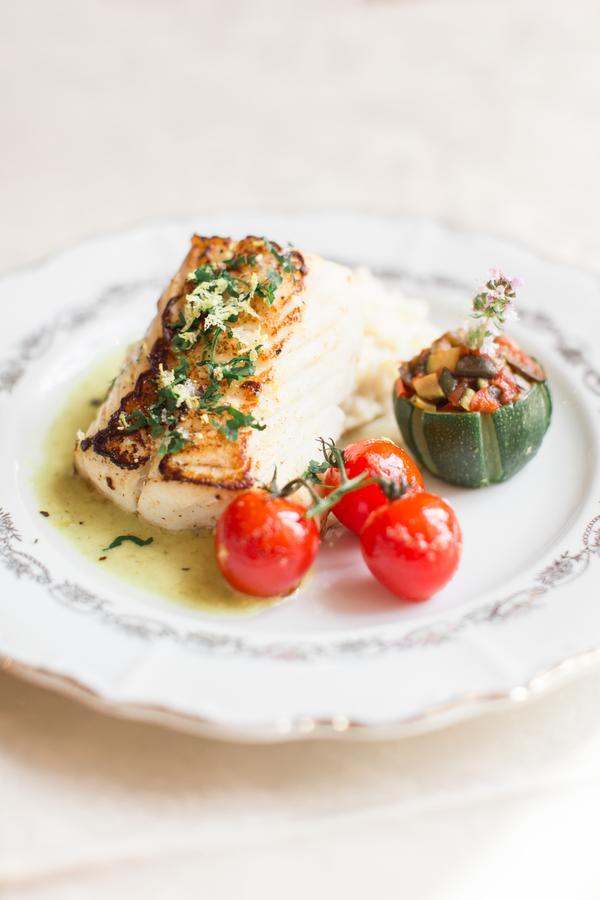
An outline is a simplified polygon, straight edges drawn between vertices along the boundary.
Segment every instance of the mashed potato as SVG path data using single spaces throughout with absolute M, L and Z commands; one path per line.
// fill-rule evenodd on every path
M 397 288 L 389 286 L 366 270 L 360 270 L 356 275 L 364 283 L 364 295 L 366 304 L 365 329 L 358 367 L 358 378 L 356 391 L 344 405 L 347 430 L 356 428 L 387 414 L 391 407 L 392 387 L 396 377 L 399 362 L 411 358 L 434 340 L 438 333 L 428 317 L 428 305 L 425 300 L 408 298 Z

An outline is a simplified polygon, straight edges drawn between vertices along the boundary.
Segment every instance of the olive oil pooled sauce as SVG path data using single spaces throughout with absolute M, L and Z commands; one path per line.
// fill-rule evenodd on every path
M 40 511 L 48 514 L 48 522 L 57 529 L 87 558 L 110 573 L 154 594 L 183 605 L 220 614 L 258 612 L 279 601 L 257 600 L 237 593 L 223 581 L 216 565 L 212 533 L 207 532 L 185 531 L 172 532 L 151 525 L 134 514 L 125 512 L 100 494 L 80 476 L 74 473 L 73 453 L 77 431 L 88 427 L 121 360 L 113 355 L 81 380 L 51 423 L 45 439 L 43 460 L 34 475 L 34 489 Z M 152 538 L 152 542 L 143 547 L 127 540 L 110 551 L 106 549 L 118 536 L 130 534 L 145 540 Z

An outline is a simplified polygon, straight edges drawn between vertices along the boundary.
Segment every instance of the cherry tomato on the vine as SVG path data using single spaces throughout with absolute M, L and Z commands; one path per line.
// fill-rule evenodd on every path
M 314 520 L 305 517 L 305 508 L 299 504 L 261 489 L 246 491 L 232 501 L 222 514 L 217 524 L 215 539 L 216 556 L 219 569 L 229 584 L 239 591 L 257 597 L 271 597 L 290 593 L 297 587 L 314 560 L 320 543 L 318 528 Z
M 361 548 L 366 564 L 377 580 L 400 598 L 414 602 L 426 600 L 446 585 L 458 568 L 462 547 L 461 529 L 453 509 L 438 496 L 424 492 L 411 494 L 381 506 L 370 515 L 361 534 Z
M 423 478 L 416 464 L 404 450 L 390 440 L 381 438 L 358 441 L 347 446 L 342 453 L 348 478 L 353 478 L 367 471 L 370 476 L 383 478 L 396 482 L 405 482 L 409 492 L 424 490 Z M 388 502 L 379 485 L 370 485 L 347 494 L 338 501 L 333 508 L 333 512 L 340 522 L 356 534 L 360 534 L 369 514 Z M 338 487 L 341 481 L 340 470 L 332 466 L 324 475 L 324 484 L 334 489 Z

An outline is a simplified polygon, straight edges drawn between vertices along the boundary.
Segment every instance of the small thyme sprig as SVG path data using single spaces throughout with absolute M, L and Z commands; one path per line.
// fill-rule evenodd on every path
M 480 291 L 473 299 L 473 311 L 470 317 L 478 322 L 467 330 L 467 343 L 473 349 L 483 350 L 484 352 L 493 350 L 495 338 L 502 331 L 507 320 L 515 318 L 514 303 L 516 299 L 516 291 L 522 284 L 521 279 L 508 277 L 498 269 L 491 269 L 488 274 L 488 279 Z

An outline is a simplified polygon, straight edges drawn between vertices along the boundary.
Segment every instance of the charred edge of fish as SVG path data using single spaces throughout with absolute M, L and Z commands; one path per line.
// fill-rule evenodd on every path
M 144 466 L 151 460 L 152 448 L 147 448 L 145 440 L 132 439 L 133 448 L 128 451 L 124 450 L 121 438 L 116 439 L 119 445 L 115 448 L 111 447 L 111 442 L 115 440 L 113 435 L 100 432 L 92 439 L 92 445 L 94 452 L 107 459 L 120 469 L 135 470 Z
M 155 342 L 148 355 L 150 367 L 139 375 L 133 390 L 124 396 L 105 427 L 92 436 L 83 439 L 80 444 L 81 451 L 87 451 L 91 446 L 99 455 L 108 459 L 121 469 L 136 469 L 142 467 L 150 460 L 154 444 L 144 429 L 128 432 L 119 427 L 120 414 L 132 411 L 130 405 L 143 412 L 157 399 L 155 378 L 160 364 L 167 364 L 171 353 L 170 345 L 174 334 L 175 320 L 171 319 L 173 308 L 185 296 L 181 292 L 169 298 L 161 316 L 162 335 Z M 245 244 L 263 239 L 250 235 L 237 243 L 230 238 L 192 236 L 192 246 L 197 252 L 196 264 L 213 261 L 217 264 L 227 261 L 228 254 L 242 250 Z M 159 463 L 159 470 L 170 479 L 188 482 L 230 490 L 242 490 L 254 484 L 248 475 L 233 482 L 220 482 L 209 479 L 197 479 L 186 476 L 180 470 L 168 465 L 168 456 Z M 303 255 L 294 248 L 289 253 L 295 264 L 292 276 L 294 293 L 301 291 L 304 276 L 308 270 Z M 277 332 L 302 318 L 302 312 L 296 307 L 277 325 Z M 255 395 L 263 388 L 259 381 L 248 380 L 240 386 Z M 282 352 L 285 337 L 272 351 L 272 355 L 277 356 Z M 278 253 L 283 253 L 281 246 L 275 242 L 271 243 Z
M 289 252 L 290 258 L 294 260 L 295 265 L 294 268 L 300 275 L 306 275 L 308 271 L 304 258 L 301 252 L 294 247 Z M 255 235 L 248 235 L 239 241 L 236 252 L 239 253 L 240 245 L 243 245 L 247 242 L 264 241 L 263 237 Z M 269 242 L 278 254 L 282 255 L 286 252 L 278 242 L 272 240 Z
M 161 323 L 163 336 L 162 340 L 170 342 L 173 338 L 174 334 L 174 327 L 176 323 L 176 320 L 171 319 L 171 313 L 175 305 L 183 298 L 184 294 L 180 293 L 171 297 L 166 304 L 161 317 Z M 160 342 L 161 338 L 158 339 Z
M 259 393 L 262 389 L 262 385 L 259 381 L 253 380 L 248 380 L 241 383 L 240 387 L 251 393 L 255 395 Z
M 238 491 L 251 488 L 255 482 L 253 478 L 247 474 L 230 480 L 219 480 L 215 478 L 189 475 L 180 467 L 170 464 L 169 457 L 164 457 L 159 466 L 159 471 L 164 476 L 167 481 L 172 481 L 193 484 L 199 486 L 228 491 Z
M 148 439 L 145 429 L 128 432 L 119 427 L 119 420 L 122 413 L 126 414 L 130 403 L 135 400 L 135 408 L 143 411 L 156 397 L 156 389 L 154 383 L 154 369 L 149 369 L 139 374 L 133 390 L 123 397 L 118 407 L 110 417 L 106 426 L 91 437 L 84 439 L 79 446 L 85 451 L 92 447 L 95 452 L 114 463 L 117 467 L 134 470 L 146 464 L 150 459 L 154 442 Z M 154 354 L 161 339 L 158 340 L 153 347 L 150 355 Z M 150 383 L 150 396 L 144 396 Z M 133 445 L 134 449 L 129 449 L 126 445 Z
M 222 261 L 226 253 L 230 251 L 234 241 L 230 238 L 225 238 L 217 236 L 205 237 L 195 234 L 192 237 L 192 245 L 199 253 L 198 264 L 203 260 L 206 262 L 217 262 Z

